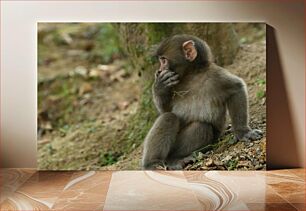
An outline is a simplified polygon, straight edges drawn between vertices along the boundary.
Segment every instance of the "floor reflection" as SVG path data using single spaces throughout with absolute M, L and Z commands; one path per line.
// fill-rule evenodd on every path
M 37 172 L 31 169 L 1 169 L 0 175 L 2 184 L 1 193 L 1 210 L 305 210 L 305 169 L 293 169 L 270 171 L 187 171 L 119 171 L 115 172 L 109 171 L 64 171 L 60 172 L 44 171 Z

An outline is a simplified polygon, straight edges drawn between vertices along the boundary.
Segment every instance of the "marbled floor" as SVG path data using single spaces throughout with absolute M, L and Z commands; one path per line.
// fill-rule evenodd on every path
M 194 172 L 172 171 L 90 171 L 58 172 L 42 171 L 38 172 L 30 169 L 1 169 L 0 175 L 1 183 L 1 210 L 128 210 L 278 210 L 305 210 L 305 169 L 299 169 L 268 171 L 201 171 Z

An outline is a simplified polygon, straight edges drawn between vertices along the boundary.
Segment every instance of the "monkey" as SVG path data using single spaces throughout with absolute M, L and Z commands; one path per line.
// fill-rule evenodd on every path
M 155 80 L 152 87 L 153 97 L 154 104 L 158 111 L 159 115 L 145 138 L 142 161 L 142 169 L 146 170 L 155 169 L 160 165 L 166 165 L 168 169 L 173 170 L 182 169 L 185 164 L 185 159 L 191 156 L 193 152 L 213 143 L 218 139 L 225 129 L 227 110 L 231 119 L 233 132 L 238 140 L 246 140 L 251 141 L 260 139 L 262 136 L 262 131 L 255 129 L 251 129 L 249 125 L 249 119 L 247 86 L 243 79 L 231 73 L 227 70 L 219 66 L 215 63 L 211 50 L 207 43 L 203 40 L 195 36 L 183 34 L 181 35 L 175 35 L 164 40 L 157 47 L 155 54 L 159 61 L 159 68 L 155 73 Z

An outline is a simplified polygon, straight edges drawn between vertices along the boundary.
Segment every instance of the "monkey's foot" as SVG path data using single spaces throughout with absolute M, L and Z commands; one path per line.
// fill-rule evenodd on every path
M 183 169 L 183 165 L 179 162 L 177 163 L 172 163 L 168 165 L 167 166 L 167 170 L 182 170 Z
M 167 170 L 167 167 L 164 161 L 156 160 L 155 162 L 148 164 L 145 165 L 141 168 L 144 170 Z
M 167 163 L 167 170 L 181 170 L 188 165 L 188 164 L 193 163 L 195 162 L 195 158 L 191 155 L 189 156 L 188 156 L 182 159 L 170 162 Z
M 154 170 L 167 170 L 168 169 L 166 165 L 155 165 L 154 168 Z
M 261 139 L 263 137 L 263 133 L 262 131 L 257 129 L 252 129 L 254 130 L 251 130 L 243 136 L 240 140 L 245 141 L 253 141 Z

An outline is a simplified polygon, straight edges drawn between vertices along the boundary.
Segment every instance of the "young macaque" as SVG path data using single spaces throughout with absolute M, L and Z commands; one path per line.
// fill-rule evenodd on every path
M 233 131 L 239 140 L 256 140 L 262 138 L 262 131 L 249 128 L 248 98 L 246 85 L 244 81 L 213 62 L 213 57 L 209 46 L 202 40 L 197 37 L 189 35 L 176 35 L 161 42 L 156 52 L 160 63 L 160 67 L 155 74 L 155 81 L 153 87 L 153 97 L 155 105 L 160 114 L 154 124 L 145 138 L 142 165 L 142 169 L 154 169 L 159 165 L 167 165 L 168 169 L 182 169 L 189 156 L 195 151 L 212 143 L 219 138 L 225 128 L 226 116 L 227 109 L 231 118 Z

